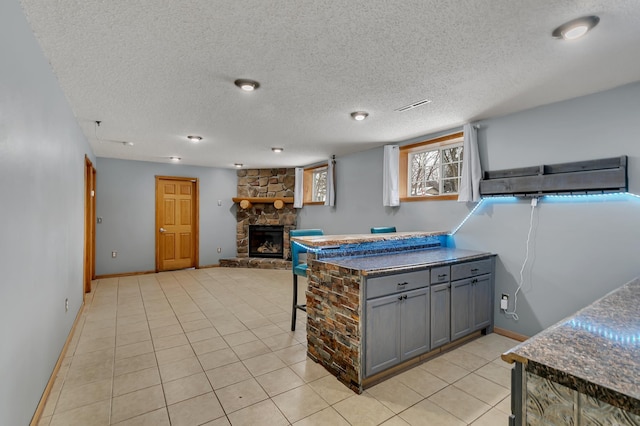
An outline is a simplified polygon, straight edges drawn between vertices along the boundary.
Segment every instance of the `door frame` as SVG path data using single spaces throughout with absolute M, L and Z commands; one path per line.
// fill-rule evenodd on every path
M 95 202 L 96 170 L 88 156 L 85 155 L 85 165 L 84 169 L 85 185 L 84 220 L 85 220 L 84 229 L 84 245 L 83 268 L 83 293 L 87 293 L 91 292 L 91 280 L 96 278 L 95 269 L 95 233 L 96 213 Z
M 160 195 L 159 186 L 162 180 L 170 180 L 189 181 L 195 184 L 195 189 L 192 200 L 192 205 L 194 213 L 193 224 L 193 234 L 194 234 L 192 251 L 195 257 L 194 264 L 195 269 L 199 269 L 199 179 L 192 177 L 185 177 L 169 176 L 155 175 L 155 228 L 154 232 L 155 236 L 155 251 L 156 255 L 155 262 L 155 269 L 156 273 L 161 272 L 159 268 L 160 260 L 160 234 L 159 230 L 160 226 L 160 216 L 159 211 Z

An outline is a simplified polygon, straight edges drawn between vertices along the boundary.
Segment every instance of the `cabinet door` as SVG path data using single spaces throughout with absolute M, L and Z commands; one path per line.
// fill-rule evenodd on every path
M 401 355 L 403 361 L 426 352 L 429 350 L 430 342 L 430 332 L 429 297 L 430 293 L 428 287 L 421 289 L 403 293 L 402 292 L 401 314 Z
M 451 282 L 451 341 L 455 340 L 472 332 L 472 319 L 471 315 L 472 309 L 472 279 L 465 279 Z
M 431 287 L 431 350 L 449 342 L 450 338 L 450 283 L 436 285 Z
M 491 274 L 487 274 L 473 279 L 472 285 L 473 289 L 473 316 L 474 320 L 473 331 L 487 327 L 491 324 L 492 314 L 492 285 Z
M 400 318 L 401 296 L 397 294 L 367 301 L 366 306 L 367 319 L 366 320 L 366 347 L 365 376 L 369 376 L 384 370 L 400 362 L 401 358 L 400 351 Z

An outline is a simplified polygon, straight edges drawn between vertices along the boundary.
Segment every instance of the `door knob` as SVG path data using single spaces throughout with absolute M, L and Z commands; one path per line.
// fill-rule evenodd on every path
M 162 226 L 159 230 L 160 233 L 164 233 L 166 231 Z

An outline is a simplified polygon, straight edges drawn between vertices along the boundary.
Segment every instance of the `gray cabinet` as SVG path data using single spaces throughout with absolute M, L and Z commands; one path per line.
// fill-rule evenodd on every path
M 450 265 L 431 268 L 430 276 L 431 288 L 430 294 L 431 298 L 430 320 L 431 326 L 431 350 L 450 341 Z
M 451 341 L 455 340 L 483 328 L 491 329 L 493 323 L 492 319 L 493 307 L 493 277 L 491 273 L 493 269 L 493 259 L 480 260 L 482 261 L 469 262 L 453 265 L 451 269 L 452 280 L 451 285 Z
M 366 301 L 366 328 L 365 375 L 368 376 L 384 370 L 401 362 L 400 347 L 400 307 L 401 301 L 397 295 L 392 295 Z
M 492 315 L 493 311 L 492 306 L 492 296 L 493 292 L 492 279 L 492 274 L 487 274 L 477 278 L 474 283 L 472 279 L 473 297 L 473 331 L 490 326 L 492 323 Z
M 465 279 L 451 282 L 451 340 L 455 340 L 472 332 L 471 310 L 472 300 L 472 292 L 471 279 Z
M 489 331 L 493 325 L 493 258 L 441 266 L 415 271 L 367 278 L 364 284 L 365 294 L 364 325 L 364 377 L 369 377 L 422 354 L 481 329 Z
M 402 295 L 403 299 L 401 303 L 401 359 L 402 361 L 424 353 L 428 351 L 430 347 L 430 333 L 429 300 L 430 296 L 429 287 L 411 291 Z
M 430 311 L 431 321 L 431 349 L 438 347 L 450 342 L 450 298 L 451 286 L 449 282 L 442 284 L 432 285 L 430 290 L 431 296 L 431 307 Z
M 387 287 L 387 292 L 396 291 L 392 294 L 370 298 L 366 302 L 365 351 L 365 376 L 370 376 L 428 351 L 430 347 L 429 308 L 430 290 L 428 286 L 428 270 L 421 273 L 401 274 L 394 276 L 375 278 L 367 281 L 367 285 L 372 287 L 371 294 L 378 296 L 381 292 L 380 287 Z M 422 288 L 408 291 L 397 292 L 397 288 L 413 288 L 421 281 Z

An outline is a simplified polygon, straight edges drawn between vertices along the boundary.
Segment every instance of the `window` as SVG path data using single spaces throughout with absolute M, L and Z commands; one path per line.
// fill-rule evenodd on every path
M 463 134 L 460 132 L 455 134 L 419 143 L 406 146 L 400 148 L 400 191 L 402 201 L 411 201 L 433 199 L 453 199 L 457 198 L 462 167 L 463 146 Z
M 303 183 L 304 181 L 304 204 L 324 204 L 326 198 L 327 186 L 327 177 L 328 167 L 327 164 L 319 166 L 305 169 Z

